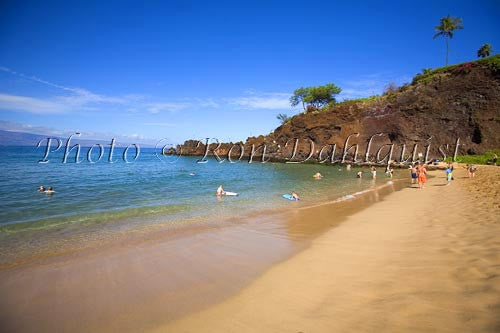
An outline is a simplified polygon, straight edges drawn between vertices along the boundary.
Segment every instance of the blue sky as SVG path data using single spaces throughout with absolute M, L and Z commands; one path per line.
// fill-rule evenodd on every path
M 450 64 L 476 59 L 476 50 L 484 43 L 491 43 L 495 54 L 500 48 L 500 1 L 494 1 L 299 1 L 230 1 L 226 2 L 162 1 L 5 1 L 0 2 L 0 129 L 17 130 L 62 135 L 80 130 L 85 138 L 119 138 L 139 141 L 166 138 L 176 143 L 188 138 L 218 137 L 222 140 L 243 140 L 252 135 L 266 134 L 279 125 L 276 115 L 280 113 L 295 114 L 301 110 L 289 107 L 288 100 L 292 91 L 298 87 L 333 82 L 344 90 L 338 99 L 368 96 L 380 93 L 389 82 L 406 83 L 421 69 L 443 66 L 445 58 L 445 41 L 432 38 L 440 17 L 450 14 L 462 18 L 465 29 L 457 31 L 450 44 Z

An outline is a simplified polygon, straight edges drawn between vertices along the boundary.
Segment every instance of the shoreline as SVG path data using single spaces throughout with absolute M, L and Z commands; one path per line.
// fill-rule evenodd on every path
M 114 247 L 94 249 L 0 271 L 0 290 L 5 298 L 0 307 L 0 321 L 5 328 L 12 332 L 89 331 L 183 331 L 188 332 L 209 331 L 308 331 L 329 332 L 339 330 L 373 331 L 388 328 L 375 319 L 362 312 L 373 325 L 369 327 L 357 327 L 347 320 L 350 316 L 326 306 L 331 313 L 322 313 L 323 304 L 336 301 L 341 310 L 349 304 L 349 312 L 359 313 L 357 306 L 366 305 L 363 300 L 352 301 L 361 293 L 372 294 L 385 289 L 396 294 L 390 287 L 396 278 L 414 280 L 408 271 L 412 266 L 401 260 L 413 252 L 428 252 L 428 241 L 418 233 L 418 245 L 413 239 L 411 251 L 399 239 L 408 240 L 408 231 L 393 221 L 415 221 L 414 213 L 423 218 L 427 212 L 439 216 L 438 206 L 448 207 L 449 201 L 442 201 L 440 190 L 457 202 L 450 207 L 457 210 L 449 219 L 459 219 L 471 203 L 486 202 L 483 194 L 491 194 L 479 183 L 462 179 L 466 171 L 457 166 L 456 181 L 450 186 L 441 186 L 446 182 L 440 172 L 434 171 L 425 190 L 408 189 L 408 180 L 403 179 L 384 184 L 356 198 L 335 203 L 327 202 L 273 214 L 258 214 L 235 219 L 224 226 L 210 226 L 197 231 L 168 235 L 168 231 Z M 386 238 L 385 230 L 396 245 L 390 249 L 364 249 L 368 245 L 377 243 L 378 237 Z M 408 200 L 415 200 L 414 194 L 430 206 L 422 211 L 407 211 Z M 479 272 L 492 281 L 493 286 L 487 285 L 494 295 L 499 290 L 497 272 L 484 272 L 484 266 Z M 373 263 L 391 269 L 399 267 L 398 276 L 383 276 L 381 285 L 375 284 L 382 276 Z M 483 218 L 495 199 L 493 194 L 488 204 L 479 206 L 478 214 Z M 496 174 L 487 179 L 487 185 L 498 184 L 500 169 L 495 169 Z M 366 277 L 354 292 L 351 284 L 359 280 L 359 274 Z M 372 309 L 388 301 L 370 299 Z M 477 192 L 475 201 L 467 201 L 467 191 Z M 401 255 L 395 263 L 385 262 L 393 257 L 392 250 Z M 406 321 L 387 326 L 397 325 L 397 330 L 407 330 Z M 403 226 L 414 233 L 418 227 L 407 222 Z M 378 288 L 363 291 L 364 283 Z M 297 326 L 274 326 L 280 322 L 286 322 Z M 341 317 L 340 323 L 324 320 L 332 315 L 336 322 Z M 450 250 L 443 245 L 440 250 L 450 255 Z M 332 254 L 332 246 L 343 251 Z M 488 300 L 487 307 L 498 306 Z M 478 172 L 480 177 L 485 167 L 480 167 Z M 424 221 L 426 226 L 432 226 L 432 221 Z M 457 270 L 468 270 L 459 264 Z M 386 309 L 385 313 L 392 313 L 395 309 Z M 499 263 L 497 254 L 492 260 Z M 368 257 L 378 253 L 374 260 Z M 414 327 L 408 330 L 420 331 Z
M 334 204 L 351 200 L 371 191 L 378 190 L 388 186 L 396 186 L 400 190 L 400 183 L 407 178 L 387 178 L 383 175 L 383 179 L 388 179 L 384 183 L 375 185 L 374 183 L 367 189 L 346 194 L 332 200 L 324 198 L 316 202 L 312 201 L 308 202 L 290 203 L 294 206 L 281 206 L 273 208 L 262 208 L 240 215 L 226 216 L 221 220 L 214 221 L 214 216 L 206 217 L 198 216 L 174 219 L 173 222 L 162 222 L 133 227 L 124 231 L 116 230 L 117 234 L 110 236 L 108 229 L 105 237 L 98 239 L 86 239 L 74 238 L 72 242 L 68 242 L 68 248 L 46 244 L 42 247 L 32 248 L 29 257 L 18 256 L 15 261 L 0 260 L 0 271 L 26 265 L 49 262 L 75 254 L 93 252 L 95 248 L 106 249 L 141 242 L 168 238 L 231 225 L 235 223 L 242 223 L 246 220 L 258 218 L 265 215 L 283 214 L 290 210 L 297 209 L 301 210 L 324 205 Z M 103 228 L 115 228 L 124 221 L 128 221 L 127 217 L 125 220 L 118 220 L 104 223 Z M 41 234 L 25 235 L 30 238 L 44 236 L 54 237 L 52 230 L 47 230 L 48 235 Z M 92 225 L 84 228 L 89 228 L 88 232 L 92 233 L 99 232 L 100 225 Z M 11 226 L 29 226 L 35 222 L 12 223 Z M 35 229 L 29 228 L 20 232 L 39 232 Z M 362 181 L 371 181 L 370 177 Z M 130 220 L 139 220 L 136 216 Z M 52 252 L 48 248 L 58 249 Z M 73 236 L 69 232 L 66 237 Z
M 448 187 L 442 174 L 428 181 L 427 188 L 422 190 L 404 189 L 391 195 L 386 199 L 352 215 L 343 223 L 313 240 L 311 246 L 271 268 L 236 295 L 225 301 L 193 314 L 158 327 L 153 332 L 223 332 L 227 331 L 248 332 L 311 332 L 354 331 L 358 332 L 395 331 L 415 332 L 430 331 L 448 332 L 467 331 L 496 332 L 500 326 L 497 310 L 500 306 L 500 224 L 498 220 L 500 205 L 495 200 L 499 195 L 500 168 L 480 166 L 476 178 L 468 179 L 461 167 L 457 168 L 454 182 Z M 411 205 L 417 199 L 418 206 Z
M 402 187 L 405 180 L 395 181 L 390 184 L 385 183 L 365 193 L 359 193 L 354 200 L 339 198 L 340 202 L 328 202 L 269 213 L 263 212 L 230 220 L 224 226 L 213 225 L 173 233 L 169 230 L 139 236 L 108 247 L 80 251 L 0 270 L 0 290 L 9 301 L 9 309 L 3 307 L 0 321 L 8 324 L 13 331 L 30 331 L 21 327 L 35 328 L 39 331 L 52 331 L 58 329 L 73 331 L 81 330 L 80 325 L 74 325 L 64 313 L 68 311 L 78 312 L 90 329 L 101 331 L 129 331 L 149 329 L 160 324 L 167 318 L 172 320 L 200 310 L 222 301 L 235 294 L 271 267 L 308 247 L 310 241 L 330 228 L 342 223 L 349 215 L 366 208 Z M 107 317 L 141 318 L 136 320 L 126 319 L 110 322 L 100 319 L 105 313 Z M 310 214 L 315 215 L 317 223 L 308 223 Z M 70 303 L 60 307 L 61 296 Z M 81 304 L 80 295 L 85 295 L 86 301 Z M 42 318 L 45 326 L 39 325 Z M 50 324 L 50 317 L 55 323 Z

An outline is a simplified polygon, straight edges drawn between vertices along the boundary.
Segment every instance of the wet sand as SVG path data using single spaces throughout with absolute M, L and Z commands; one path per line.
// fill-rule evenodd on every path
M 424 190 L 408 188 L 390 195 L 386 199 L 350 216 L 347 220 L 315 239 L 309 247 L 286 261 L 274 266 L 235 296 L 221 303 L 173 322 L 157 327 L 156 332 L 500 332 L 500 167 L 481 166 L 474 179 L 468 179 L 462 167 L 455 171 L 455 181 L 449 186 L 445 186 L 444 171 L 436 171 Z M 314 221 L 314 215 L 310 215 L 310 221 Z
M 279 332 L 470 331 L 499 331 L 499 323 L 495 316 L 500 310 L 500 232 L 498 192 L 500 168 L 481 167 L 475 180 L 463 179 L 465 170 L 458 170 L 453 185 L 445 186 L 444 171 L 437 171 L 424 190 L 405 188 L 398 192 L 398 183 L 360 195 L 357 199 L 271 214 L 260 214 L 230 221 L 221 226 L 213 225 L 184 232 L 148 235 L 114 246 L 60 256 L 0 270 L 0 331 L 13 332 Z
M 300 208 L 292 202 L 289 211 L 259 213 L 226 221 L 176 230 L 171 229 L 142 233 L 113 244 L 44 258 L 36 258 L 31 261 L 0 269 L 0 331 L 15 332 L 140 332 L 153 329 L 165 323 L 224 301 L 248 285 L 267 269 L 307 247 L 312 239 L 342 222 L 348 216 L 380 200 L 397 189 L 398 184 L 393 184 L 359 195 L 357 199 L 333 203 L 327 203 L 311 208 Z

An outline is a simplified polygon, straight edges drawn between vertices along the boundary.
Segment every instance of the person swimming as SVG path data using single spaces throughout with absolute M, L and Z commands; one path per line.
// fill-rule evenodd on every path
M 316 179 L 320 179 L 323 178 L 323 175 L 319 172 L 318 172 L 312 176 Z
M 38 189 L 39 192 L 45 192 L 46 189 L 45 188 L 43 185 L 40 185 Z
M 362 178 L 362 171 L 359 171 L 356 176 L 358 178 Z
M 195 176 L 197 174 L 193 173 L 190 173 L 189 176 Z
M 221 196 L 224 195 L 225 192 L 222 186 L 223 185 L 219 185 L 218 190 L 217 188 L 216 194 L 217 196 Z
M 44 191 L 44 193 L 49 194 L 54 194 L 55 192 L 51 186 L 49 186 L 47 190 Z
M 294 199 L 298 201 L 299 199 L 300 201 L 300 198 L 298 194 L 296 192 L 292 191 L 290 194 Z

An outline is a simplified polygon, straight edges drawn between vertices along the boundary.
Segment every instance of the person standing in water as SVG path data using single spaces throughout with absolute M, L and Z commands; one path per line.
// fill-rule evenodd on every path
M 219 186 L 216 192 L 216 195 L 220 197 L 221 196 L 223 195 L 225 191 L 223 189 L 222 185 L 219 185 Z
M 375 167 L 373 165 L 371 168 L 372 178 L 375 179 L 376 179 L 376 172 L 377 172 Z
M 418 183 L 419 189 L 423 189 L 425 187 L 426 179 L 426 168 L 424 163 L 423 165 L 418 167 L 417 169 L 418 177 Z
M 360 171 L 358 172 L 356 177 L 358 178 L 362 178 L 362 171 Z
M 417 166 L 414 164 L 413 163 L 410 169 L 411 179 L 411 184 L 413 184 L 417 183 L 417 177 L 418 179 L 417 170 Z
M 394 171 L 392 167 L 390 167 L 387 171 L 387 176 L 391 178 L 393 178 L 393 175 Z

